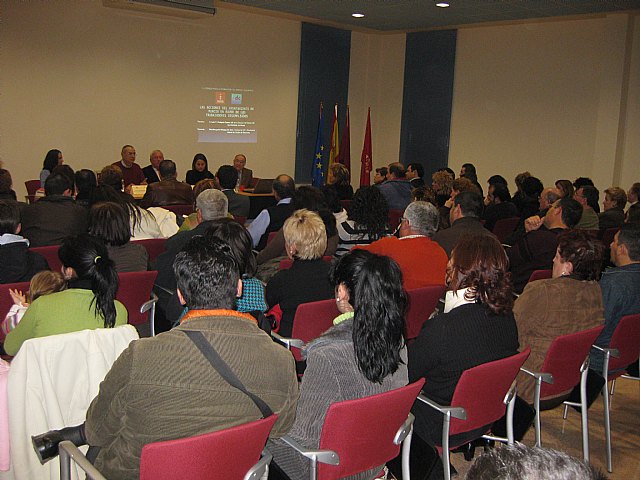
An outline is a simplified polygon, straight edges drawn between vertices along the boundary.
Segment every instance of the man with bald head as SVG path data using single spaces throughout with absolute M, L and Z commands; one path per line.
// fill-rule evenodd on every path
M 162 151 L 158 150 L 153 150 L 150 155 L 150 164 L 142 169 L 148 184 L 156 183 L 160 181 L 160 176 L 159 167 L 160 163 L 164 160 L 164 156 Z
M 283 226 L 284 222 L 293 212 L 294 207 L 291 203 L 292 197 L 295 191 L 295 184 L 293 179 L 289 175 L 281 174 L 273 182 L 272 190 L 277 203 L 276 205 L 263 210 L 260 213 L 249 225 L 248 230 L 251 236 L 254 248 L 261 251 L 266 245 L 269 233 L 277 231 Z
M 125 188 L 132 184 L 137 185 L 147 184 L 146 178 L 139 165 L 135 163 L 136 155 L 136 149 L 131 145 L 123 145 L 121 152 L 121 160 L 113 163 L 114 166 L 117 166 L 121 169 Z
M 253 180 L 252 174 L 252 170 L 245 168 L 247 160 L 245 154 L 239 154 L 234 157 L 233 166 L 238 172 L 238 179 L 236 187 L 239 189 L 240 187 L 247 188 L 251 188 Z

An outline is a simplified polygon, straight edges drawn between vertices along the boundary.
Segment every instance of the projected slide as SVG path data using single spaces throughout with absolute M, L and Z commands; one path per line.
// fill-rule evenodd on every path
M 257 132 L 255 118 L 255 107 L 253 103 L 254 90 L 217 87 L 203 87 L 202 90 L 198 116 L 196 122 L 196 129 L 199 142 L 228 143 L 257 143 Z

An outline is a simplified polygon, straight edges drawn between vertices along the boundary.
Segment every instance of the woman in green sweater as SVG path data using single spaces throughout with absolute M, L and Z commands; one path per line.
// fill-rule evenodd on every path
M 63 275 L 68 281 L 68 290 L 40 297 L 30 305 L 19 324 L 7 335 L 4 345 L 5 351 L 10 355 L 16 355 L 25 340 L 51 335 L 67 333 L 88 329 L 107 328 L 126 324 L 128 317 L 125 307 L 114 298 L 118 287 L 118 276 L 113 262 L 109 257 L 105 246 L 99 239 L 85 234 L 66 238 L 58 252 L 63 267 Z

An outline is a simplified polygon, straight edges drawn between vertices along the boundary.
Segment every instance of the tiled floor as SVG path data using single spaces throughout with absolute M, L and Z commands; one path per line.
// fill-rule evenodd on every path
M 611 411 L 613 455 L 613 473 L 608 474 L 611 480 L 640 480 L 640 382 L 622 379 L 617 382 L 615 394 L 612 398 Z M 542 412 L 542 442 L 543 446 L 564 451 L 575 457 L 582 458 L 580 415 L 571 408 L 567 421 L 562 419 L 563 407 Z M 591 463 L 606 473 L 606 461 L 602 398 L 599 398 L 589 410 L 590 448 Z M 466 462 L 461 454 L 453 454 L 452 462 L 460 474 L 455 478 L 463 478 L 471 463 Z M 529 446 L 535 443 L 535 435 L 532 428 L 522 442 Z

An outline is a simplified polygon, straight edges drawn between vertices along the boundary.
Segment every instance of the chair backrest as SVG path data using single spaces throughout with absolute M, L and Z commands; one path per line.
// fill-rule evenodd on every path
M 11 307 L 14 303 L 9 292 L 10 289 L 22 291 L 26 295 L 30 285 L 30 282 L 16 282 L 18 283 L 4 284 L 0 284 L 0 323 L 4 320 Z M 4 341 L 5 335 L 0 329 L 0 341 Z
M 293 260 L 289 258 L 284 258 L 286 259 L 282 259 L 279 263 L 279 270 L 286 270 L 292 267 L 293 263 Z M 330 264 L 333 260 L 333 256 L 326 255 L 322 257 L 322 260 Z
M 166 238 L 154 238 L 153 239 L 149 239 L 137 240 L 133 242 L 141 245 L 147 250 L 150 262 L 156 260 L 158 256 L 166 250 Z
M 339 465 L 318 464 L 318 480 L 339 479 L 380 466 L 398 455 L 400 447 L 394 443 L 394 437 L 407 418 L 411 408 L 424 383 L 424 378 L 404 387 L 379 394 L 358 399 L 338 402 L 331 405 L 326 415 L 320 438 L 320 449 L 330 449 L 338 454 L 340 461 Z
M 28 195 L 35 195 L 36 191 L 41 187 L 41 183 L 39 179 L 34 179 L 36 180 L 29 180 L 25 181 L 25 185 Z
M 534 270 L 531 275 L 528 281 L 529 282 L 531 282 L 544 279 L 548 279 L 552 278 L 552 270 L 548 270 L 544 269 L 546 270 Z
M 140 463 L 140 480 L 173 480 L 179 478 L 194 480 L 242 480 L 247 472 L 259 459 L 270 432 L 277 418 L 276 413 L 267 418 L 218 431 L 181 439 L 151 443 L 143 447 Z
M 278 232 L 277 231 L 273 231 L 268 234 L 267 241 L 266 243 L 268 244 L 274 239 Z
M 388 216 L 389 225 L 392 230 L 394 230 L 399 224 L 401 219 L 404 212 L 403 210 L 397 209 L 389 209 Z
M 451 418 L 450 436 L 464 432 L 468 432 L 491 424 L 504 416 L 506 409 L 504 399 L 522 366 L 529 356 L 531 348 L 527 348 L 521 353 L 508 357 L 476 366 L 463 372 L 455 389 L 451 405 L 457 407 L 463 407 L 468 415 L 466 420 Z
M 150 299 L 153 286 L 158 272 L 156 271 L 144 271 L 142 272 L 135 272 L 119 273 L 119 287 L 116 295 L 116 299 L 123 303 L 128 312 L 128 323 L 134 325 L 142 324 L 148 322 L 148 313 L 140 313 L 140 307 Z
M 589 353 L 592 345 L 604 327 L 599 326 L 587 330 L 560 336 L 553 340 L 546 353 L 541 372 L 552 374 L 554 380 L 551 384 L 543 382 L 541 386 L 541 399 L 562 394 L 570 390 L 580 382 L 580 367 Z
M 496 236 L 502 244 L 506 239 L 515 229 L 520 221 L 520 217 L 513 217 L 497 220 L 495 224 L 492 231 Z
M 416 338 L 425 322 L 434 311 L 440 299 L 446 290 L 446 286 L 442 285 L 433 285 L 409 290 L 408 289 L 409 303 L 406 320 L 406 339 L 409 340 Z
M 51 270 L 54 271 L 61 272 L 62 264 L 58 256 L 58 251 L 61 245 L 52 245 L 50 246 L 34 247 L 30 248 L 30 251 L 37 253 L 43 256 L 47 261 Z
M 183 216 L 187 216 L 194 212 L 194 205 L 190 204 L 176 204 L 172 205 L 164 205 L 161 207 L 176 214 L 176 216 L 180 215 Z
M 333 319 L 340 314 L 334 299 L 325 300 L 300 304 L 297 308 L 294 318 L 291 337 L 302 340 L 306 343 L 318 337 L 327 330 L 333 326 Z M 296 360 L 301 360 L 299 349 L 292 347 L 292 351 Z
M 610 344 L 610 348 L 616 348 L 619 352 L 619 358 L 611 357 L 609 363 L 609 371 L 620 370 L 609 377 L 609 379 L 616 378 L 624 373 L 624 369 L 638 359 L 640 351 L 640 314 L 635 314 L 622 317 L 613 334 Z

